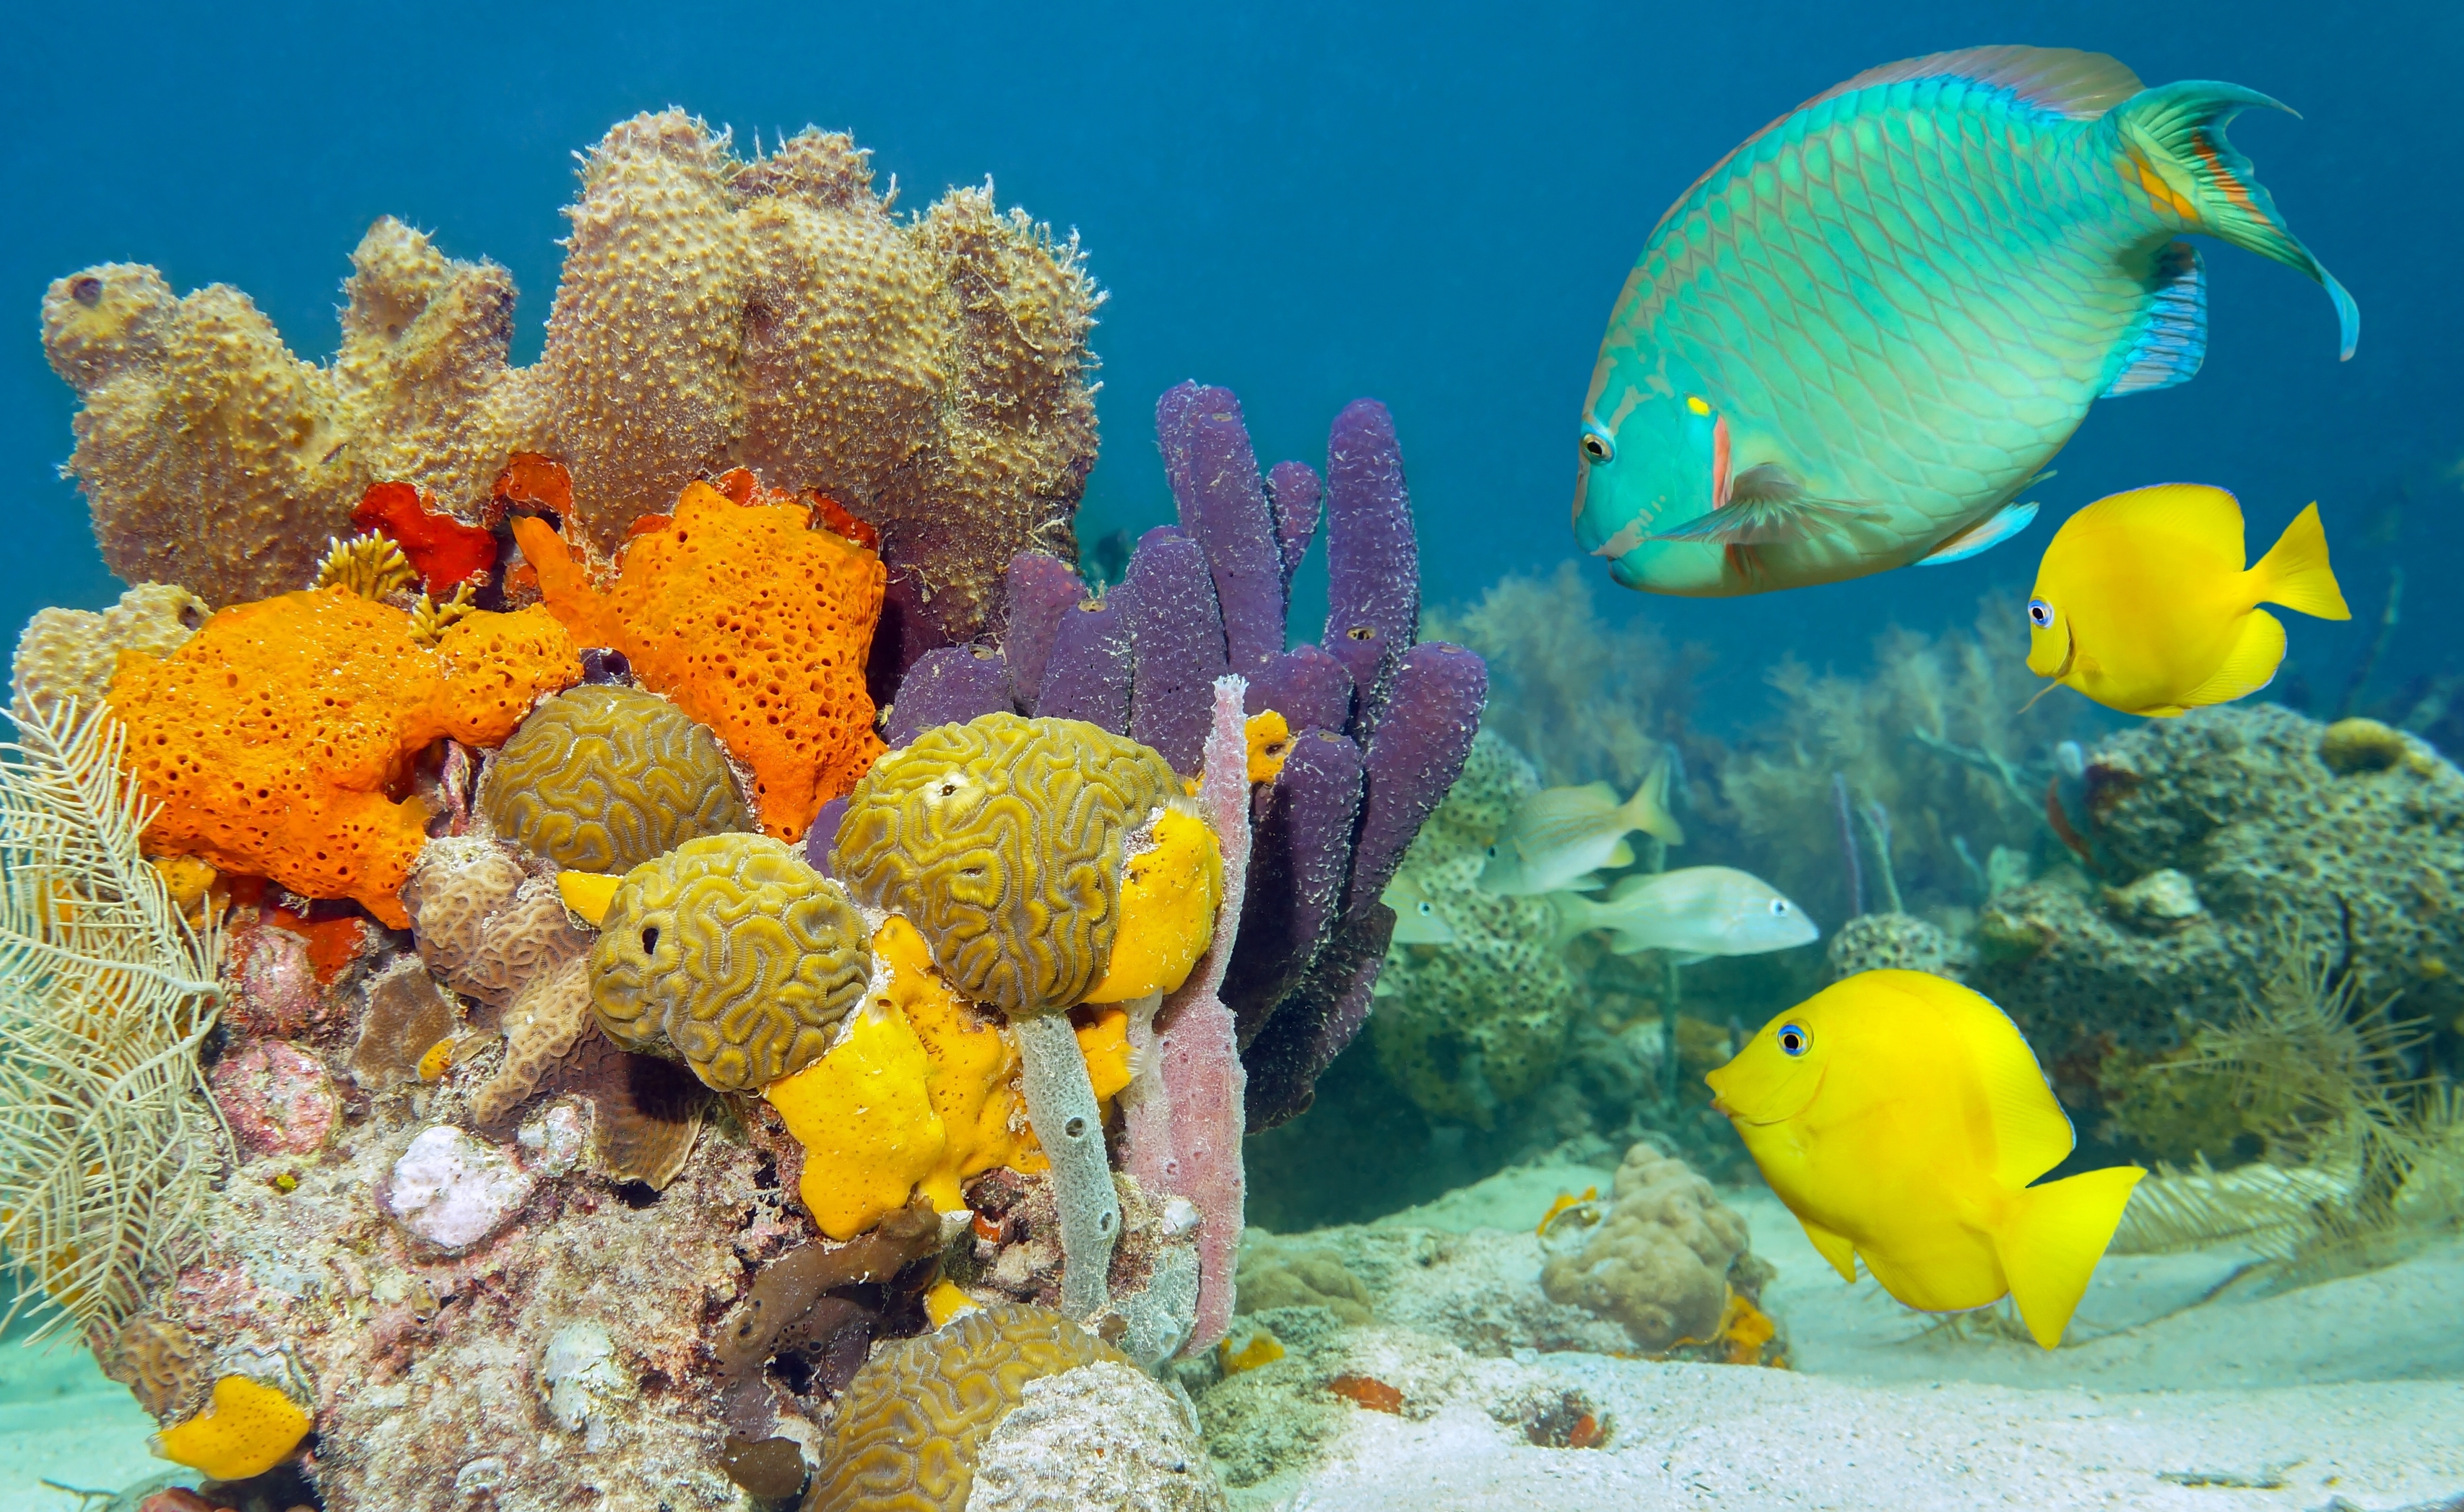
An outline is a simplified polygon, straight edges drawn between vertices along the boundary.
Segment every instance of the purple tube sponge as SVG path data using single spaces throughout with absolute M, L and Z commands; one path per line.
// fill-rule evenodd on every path
M 1294 460 L 1278 463 L 1268 474 L 1267 488 L 1273 510 L 1283 575 L 1287 589 L 1309 547 L 1318 524 L 1322 488 L 1318 474 L 1306 463 Z
M 1315 729 L 1295 738 L 1279 776 L 1253 798 L 1253 832 L 1244 904 L 1221 995 L 1234 1012 L 1243 1048 L 1255 1038 L 1308 969 L 1341 901 L 1352 859 L 1353 838 L 1361 804 L 1364 766 L 1359 748 L 1346 737 Z
M 1397 920 L 1392 908 L 1378 901 L 1363 912 L 1347 917 L 1323 947 L 1305 979 L 1243 1055 L 1248 1074 L 1245 1106 L 1249 1133 L 1263 1132 L 1308 1110 L 1313 1101 L 1315 1080 L 1358 1033 L 1372 1012 L 1374 988 Z
M 1361 728 L 1374 728 L 1383 699 L 1386 664 L 1414 643 L 1419 624 L 1418 556 L 1398 444 L 1391 416 L 1383 405 L 1367 399 L 1355 401 L 1339 414 L 1330 432 L 1326 515 L 1331 605 L 1322 644 L 1350 669 L 1359 692 Z
M 1065 613 L 1040 684 L 1035 716 L 1081 720 L 1120 735 L 1129 729 L 1133 662 L 1130 625 L 1131 589 L 1124 583 L 1098 601 L 1085 601 Z
M 1221 616 L 1231 671 L 1249 676 L 1286 648 L 1285 575 L 1273 515 L 1238 401 L 1230 389 L 1185 383 L 1168 391 L 1156 405 L 1157 434 L 1182 530 L 1197 544 L 1211 575 Z
M 1198 543 L 1171 526 L 1158 526 L 1142 537 L 1133 556 L 1125 585 L 1131 595 L 1129 617 L 1133 656 L 1130 737 L 1158 751 L 1177 773 L 1193 774 L 1199 769 L 1209 726 L 1213 682 L 1226 672 L 1224 636 L 1206 560 Z
M 1310 729 L 1341 731 L 1348 721 L 1353 696 L 1352 678 L 1341 663 L 1315 645 L 1305 644 L 1271 660 L 1250 679 L 1246 695 L 1247 712 L 1253 715 L 1272 709 L 1283 714 L 1293 733 Z
M 1002 648 L 1013 704 L 1018 710 L 1033 710 L 1064 617 L 1088 596 L 1085 585 L 1073 568 L 1057 558 L 1042 552 L 1022 552 L 1012 559 L 1005 575 L 1009 616 Z
M 1426 642 L 1410 648 L 1399 660 L 1391 698 L 1368 747 L 1363 812 L 1343 910 L 1349 917 L 1375 906 L 1420 826 L 1460 775 L 1477 731 L 1486 693 L 1486 665 L 1475 653 L 1443 642 Z
M 924 654 L 900 683 L 884 735 L 891 748 L 904 747 L 924 731 L 946 724 L 966 723 L 983 714 L 1011 711 L 1007 674 L 1001 657 L 987 647 L 970 645 L 940 648 Z
M 848 806 L 847 799 L 843 796 L 824 804 L 817 813 L 804 840 L 805 857 L 809 865 L 825 877 L 835 876 L 830 859 L 839 829 Z

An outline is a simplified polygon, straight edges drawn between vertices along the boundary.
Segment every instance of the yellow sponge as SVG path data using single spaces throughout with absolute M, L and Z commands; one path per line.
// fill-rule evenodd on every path
M 233 1481 L 260 1475 L 292 1455 L 314 1422 L 310 1413 L 280 1390 L 241 1375 L 224 1375 L 214 1383 L 209 1405 L 204 1412 L 153 1436 L 151 1449 L 160 1456 L 201 1471 L 215 1480 Z
M 1119 900 L 1118 925 L 1105 973 L 1083 1001 L 1090 1003 L 1119 1003 L 1179 988 L 1210 942 L 1222 883 L 1221 852 L 1211 828 L 1194 812 L 1177 802 L 1155 822 L 1151 848 L 1125 860 Z

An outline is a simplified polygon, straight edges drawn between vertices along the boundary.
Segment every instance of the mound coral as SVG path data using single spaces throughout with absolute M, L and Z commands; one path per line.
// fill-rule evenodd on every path
M 863 997 L 872 966 L 863 921 L 837 883 L 818 876 L 792 848 L 763 836 L 737 834 L 697 838 L 629 873 L 618 889 L 590 955 L 593 998 L 601 1028 L 621 1046 L 675 1055 L 716 1091 L 751 1090 L 800 1071 L 823 1056 L 839 1023 Z
M 1012 1304 L 965 1315 L 942 1329 L 880 1349 L 857 1373 L 846 1390 L 826 1457 L 803 1501 L 805 1512 L 932 1512 L 966 1505 L 974 1483 L 978 1451 L 985 1435 L 1022 1403 L 1026 1384 L 1102 1361 L 1127 1365 L 1121 1352 L 1061 1315 L 1033 1305 Z
M 1712 1187 L 1683 1162 L 1639 1144 L 1629 1149 L 1616 1176 L 1609 1215 L 1591 1231 L 1577 1253 L 1553 1255 L 1542 1267 L 1542 1287 L 1552 1301 L 1581 1306 L 1622 1324 L 1639 1348 L 1659 1353 L 1684 1340 L 1707 1341 L 1720 1329 L 1731 1267 L 1748 1250 L 1749 1233 L 1745 1219 L 1720 1202 Z
M 544 700 L 488 762 L 478 789 L 478 808 L 497 832 L 561 868 L 590 873 L 626 873 L 689 839 L 752 828 L 718 740 L 666 699 L 631 688 L 585 685 Z
M 686 486 L 671 517 L 638 533 L 626 547 L 618 578 L 605 592 L 592 589 L 555 533 L 535 518 L 517 519 L 515 534 L 539 575 L 545 607 L 566 625 L 580 644 L 621 650 L 645 686 L 668 695 L 685 715 L 709 726 L 751 773 L 753 803 L 764 829 L 778 839 L 801 839 L 821 805 L 844 794 L 882 750 L 864 672 L 884 589 L 884 568 L 874 553 L 815 523 L 813 507 L 802 501 L 735 501 L 705 482 Z
M 100 612 L 56 608 L 42 609 L 30 618 L 15 647 L 11 678 L 14 710 L 21 719 L 50 704 L 73 699 L 88 709 L 101 703 L 124 651 L 159 660 L 181 647 L 210 612 L 202 600 L 177 585 L 142 583 L 125 590 L 116 605 Z
M 412 484 L 462 520 L 477 521 L 496 472 L 514 453 L 548 453 L 569 464 L 590 541 L 610 555 L 638 515 L 662 509 L 688 481 L 742 457 L 791 488 L 819 488 L 881 527 L 888 555 L 912 569 L 942 630 L 962 639 L 993 620 L 1001 568 L 1022 548 L 1072 549 L 1069 523 L 1095 450 L 1086 339 L 1098 299 L 1074 247 L 993 203 L 989 188 L 956 189 L 916 219 L 897 222 L 850 139 L 807 129 L 749 163 L 698 122 L 673 110 L 620 122 L 587 157 L 544 352 L 533 367 L 508 367 L 514 289 L 501 266 L 450 260 L 399 220 L 380 219 L 354 254 L 340 355 L 323 367 L 297 359 L 246 296 L 219 284 L 179 299 L 152 268 L 103 264 L 55 281 L 43 303 L 46 352 L 83 401 L 71 470 L 87 492 L 106 562 L 125 577 L 185 582 L 217 605 L 297 588 L 373 483 Z
M 126 660 L 111 687 L 110 705 L 129 726 L 129 769 L 161 810 L 147 830 L 148 846 L 159 853 L 196 856 L 228 870 L 269 878 L 309 898 L 351 898 L 393 928 L 410 923 L 398 893 L 426 839 L 422 807 L 391 796 L 407 782 L 412 756 L 441 737 L 490 746 L 512 733 L 539 695 L 580 680 L 581 663 L 565 632 L 541 611 L 472 615 L 449 629 L 433 651 L 410 640 L 408 615 L 342 589 L 294 592 L 222 611 L 165 660 Z

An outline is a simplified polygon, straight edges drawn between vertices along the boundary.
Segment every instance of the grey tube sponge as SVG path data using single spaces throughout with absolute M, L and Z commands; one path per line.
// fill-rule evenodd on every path
M 1111 1174 L 1100 1111 L 1084 1056 L 1067 1012 L 1020 1014 L 1011 1021 L 1021 1056 L 1023 1089 L 1032 1128 L 1047 1158 L 1060 1219 L 1063 1254 L 1062 1310 L 1073 1318 L 1086 1319 L 1109 1305 L 1111 1258 L 1121 1228 L 1121 1209 Z

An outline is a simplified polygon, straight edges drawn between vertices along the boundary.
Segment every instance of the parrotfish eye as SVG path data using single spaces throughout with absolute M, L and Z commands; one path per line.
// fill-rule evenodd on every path
M 1695 395 L 1688 395 L 1685 400 L 1685 404 L 1690 412 L 1698 416 L 1708 416 L 1712 412 L 1710 405 L 1702 397 Z
M 1810 1046 L 1810 1033 L 1794 1022 L 1782 1025 L 1777 1034 L 1777 1043 L 1784 1054 L 1793 1057 L 1803 1056 Z
M 1613 460 L 1615 454 L 1614 441 L 1595 424 L 1586 424 L 1580 441 L 1580 447 L 1587 459 L 1595 463 L 1605 463 Z
M 2041 599 L 2032 599 L 2028 606 L 2028 615 L 2033 626 L 2038 629 L 2050 629 L 2055 622 L 2057 615 L 2053 606 Z

